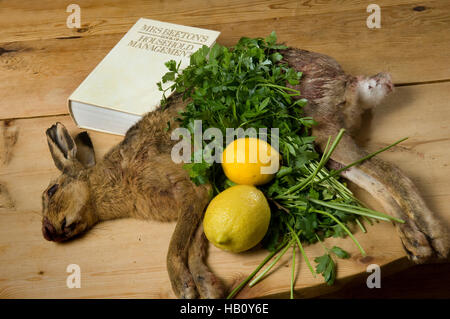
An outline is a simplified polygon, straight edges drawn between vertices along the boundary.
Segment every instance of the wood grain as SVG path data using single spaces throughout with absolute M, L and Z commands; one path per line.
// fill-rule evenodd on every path
M 266 36 L 274 29 L 278 34 L 279 40 L 293 46 L 328 54 L 336 58 L 350 74 L 372 74 L 382 71 L 391 71 L 395 83 L 410 83 L 446 80 L 450 78 L 450 3 L 443 1 L 421 1 L 424 11 L 415 11 L 416 1 L 401 1 L 394 4 L 390 1 L 382 1 L 382 28 L 374 30 L 366 27 L 366 3 L 344 0 L 340 6 L 327 4 L 319 1 L 305 2 L 258 1 L 252 2 L 214 2 L 210 5 L 188 6 L 189 2 L 170 2 L 171 16 L 166 16 L 161 12 L 168 12 L 165 3 L 156 7 L 153 2 L 138 2 L 134 5 L 117 2 L 98 5 L 93 2 L 80 3 L 86 23 L 83 33 L 67 29 L 63 22 L 55 22 L 66 17 L 60 5 L 51 1 L 45 2 L 42 8 L 48 7 L 43 14 L 31 14 L 26 2 L 3 1 L 1 7 L 8 10 L 0 10 L 2 29 L 0 48 L 0 72 L 8 81 L 0 81 L 0 98 L 0 111 L 0 119 L 18 118 L 67 114 L 66 100 L 69 95 L 93 69 L 138 18 L 148 12 L 147 17 L 214 29 L 222 32 L 218 42 L 230 46 L 243 36 Z M 26 16 L 12 25 L 13 16 Z M 105 17 L 100 24 L 99 17 Z
M 70 13 L 66 12 L 67 3 L 49 0 L 45 0 L 37 2 L 32 0 L 4 0 L 1 5 L 0 18 L 0 42 L 9 42 L 90 36 L 91 35 L 125 33 L 141 16 L 163 21 L 200 27 L 230 23 L 238 23 L 297 16 L 302 17 L 314 14 L 331 13 L 341 12 L 356 9 L 364 13 L 367 4 L 361 1 L 349 0 L 340 1 L 339 5 L 333 5 L 327 2 L 315 0 L 301 1 L 271 0 L 249 0 L 245 1 L 235 0 L 220 1 L 198 0 L 168 1 L 152 1 L 138 0 L 132 1 L 104 0 L 100 1 L 80 0 L 76 2 L 82 11 L 82 24 L 80 28 L 70 29 L 66 27 L 66 20 Z M 381 0 L 376 3 L 383 8 L 404 4 L 414 7 L 418 4 L 424 4 L 419 0 Z
M 0 188 L 0 298 L 174 298 L 166 270 L 165 260 L 169 240 L 175 224 L 132 220 L 116 220 L 99 224 L 84 236 L 68 243 L 58 244 L 45 241 L 41 233 L 41 192 L 57 174 L 46 145 L 44 130 L 57 121 L 64 123 L 72 133 L 79 131 L 67 115 L 66 99 L 139 17 L 219 30 L 221 34 L 218 43 L 231 46 L 242 36 L 265 36 L 275 29 L 279 39 L 289 45 L 325 53 L 335 57 L 348 72 L 371 74 L 381 71 L 391 71 L 395 82 L 403 84 L 384 104 L 365 116 L 364 124 L 357 137 L 359 144 L 371 151 L 381 148 L 402 137 L 409 136 L 409 140 L 378 156 L 396 163 L 414 181 L 430 207 L 450 227 L 450 139 L 450 110 L 447 105 L 450 98 L 450 6 L 449 1 L 381 0 L 376 2 L 381 8 L 381 29 L 371 30 L 366 27 L 366 1 L 344 0 L 337 4 L 326 1 L 238 0 L 211 1 L 207 0 L 155 1 L 78 0 L 82 13 L 82 26 L 78 29 L 66 28 L 66 1 L 2 0 L 0 4 Z M 410 267 L 394 227 L 389 222 L 369 226 L 367 235 L 356 229 L 356 237 L 370 256 L 362 259 L 351 239 L 330 239 L 325 242 L 329 247 L 336 244 L 352 253 L 350 260 L 339 260 L 337 283 L 332 287 L 325 286 L 321 277 L 313 278 L 297 251 L 296 298 L 319 296 L 341 288 L 350 282 L 365 282 L 367 265 L 373 262 L 383 266 L 382 277 Z M 258 247 L 242 254 L 231 254 L 210 246 L 208 262 L 229 288 L 233 287 L 253 270 L 267 253 Z M 291 252 L 265 280 L 253 288 L 242 291 L 237 297 L 288 297 Z M 96 152 L 99 157 L 122 138 L 91 131 Z M 82 289 L 67 289 L 66 284 L 66 267 L 73 263 L 81 265 Z M 352 186 L 358 197 L 376 209 L 382 208 L 364 192 Z M 324 253 L 319 244 L 305 247 L 310 260 Z M 436 284 L 435 289 L 447 289 Z M 431 84 L 408 85 L 426 82 Z
M 101 223 L 84 236 L 68 243 L 58 244 L 45 241 L 41 235 L 40 195 L 52 177 L 58 174 L 47 148 L 44 130 L 55 122 L 60 120 L 73 133 L 78 132 L 69 116 L 56 116 L 8 121 L 8 127 L 17 131 L 17 140 L 10 150 L 12 155 L 8 163 L 0 165 L 0 183 L 8 192 L 14 207 L 0 207 L 0 298 L 72 298 L 173 298 L 165 265 L 165 257 L 174 223 L 165 223 L 130 220 L 118 220 Z M 450 144 L 448 139 L 450 83 L 400 87 L 387 101 L 367 117 L 359 137 L 359 142 L 372 151 L 402 137 L 409 136 L 410 140 L 379 156 L 395 162 L 412 178 L 423 194 L 430 207 L 450 225 L 449 203 L 450 197 L 449 169 Z M 338 260 L 338 281 L 334 287 L 326 287 L 321 277 L 313 278 L 303 260 L 297 259 L 299 267 L 296 284 L 296 298 L 312 297 L 338 289 L 358 277 L 365 276 L 367 265 L 374 263 L 384 266 L 383 275 L 403 269 L 410 266 L 394 228 L 390 223 L 380 223 L 368 227 L 368 234 L 356 230 L 356 236 L 370 257 L 361 258 L 351 239 L 330 239 L 325 242 L 327 246 L 338 245 L 350 252 L 352 256 L 349 260 Z M 208 263 L 230 288 L 247 276 L 265 256 L 267 252 L 257 248 L 243 254 L 231 254 L 210 246 Z M 264 297 L 286 297 L 289 285 L 291 255 L 288 251 L 279 267 L 254 288 L 247 288 L 239 294 L 239 298 Z M 119 141 L 120 137 L 90 131 L 98 157 L 102 155 L 113 145 Z M 82 273 L 82 289 L 68 289 L 66 285 L 66 267 L 73 263 L 80 265 Z M 324 253 L 320 245 L 306 246 L 306 252 L 311 259 Z M 370 203 L 373 208 L 382 209 L 361 191 L 357 191 L 357 195 Z
M 381 158 L 396 164 L 409 176 L 416 185 L 429 206 L 450 228 L 450 206 L 448 200 L 442 200 L 448 198 L 450 191 L 450 108 L 446 105 L 450 98 L 450 83 L 437 83 L 424 85 L 410 86 L 398 88 L 390 97 L 371 114 L 367 114 L 366 119 L 358 136 L 359 144 L 370 151 L 375 151 L 403 137 L 409 137 L 406 141 L 398 145 L 395 149 L 379 154 Z

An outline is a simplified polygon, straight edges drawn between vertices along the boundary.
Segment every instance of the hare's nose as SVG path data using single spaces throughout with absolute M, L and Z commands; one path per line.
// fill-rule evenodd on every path
M 53 241 L 55 238 L 55 229 L 48 219 L 46 218 L 48 217 L 44 217 L 43 220 L 42 230 L 44 238 L 49 241 Z

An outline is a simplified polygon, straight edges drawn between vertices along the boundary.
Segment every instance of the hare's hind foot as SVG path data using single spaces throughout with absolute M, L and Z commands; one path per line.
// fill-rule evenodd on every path
M 168 270 L 172 284 L 172 288 L 177 298 L 184 299 L 195 299 L 199 297 L 199 295 L 197 291 L 196 284 L 191 274 L 186 266 L 182 260 L 171 260 L 171 262 L 168 262 Z
M 189 269 L 192 275 L 201 298 L 206 299 L 216 299 L 225 297 L 225 289 L 220 279 L 214 275 L 206 264 L 206 259 L 208 246 L 208 242 L 204 234 L 201 220 L 200 222 L 190 247 L 189 252 L 188 261 Z
M 209 196 L 206 187 L 204 190 L 198 189 L 198 196 L 194 197 L 184 196 L 185 202 L 179 213 L 177 225 L 172 236 L 167 257 L 167 265 L 170 278 L 173 289 L 177 297 L 182 298 L 218 298 L 223 297 L 224 293 L 223 287 L 220 281 L 211 271 L 205 263 L 206 252 L 208 247 L 208 243 L 203 233 L 202 220 L 204 210 L 209 200 Z M 193 187 L 190 184 L 186 186 Z

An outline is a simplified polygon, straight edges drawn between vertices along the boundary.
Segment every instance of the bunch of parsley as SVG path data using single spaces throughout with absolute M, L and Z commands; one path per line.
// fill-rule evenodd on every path
M 336 276 L 336 264 L 332 256 L 348 258 L 349 254 L 337 246 L 330 249 L 323 245 L 325 254 L 314 259 L 317 264 L 314 269 L 304 251 L 303 244 L 311 244 L 329 237 L 351 237 L 363 256 L 365 252 L 348 228 L 355 223 L 366 233 L 363 220 L 371 224 L 373 219 L 402 221 L 364 207 L 337 176 L 340 171 L 329 171 L 324 167 L 343 135 L 343 129 L 334 139 L 330 136 L 327 147 L 321 157 L 315 148 L 314 139 L 309 133 L 311 126 L 316 124 L 312 118 L 304 116 L 302 109 L 308 101 L 301 98 L 299 91 L 289 88 L 286 84 L 297 85 L 303 75 L 282 62 L 283 56 L 279 51 L 287 47 L 276 43 L 276 36 L 274 32 L 266 38 L 243 38 L 233 47 L 229 48 L 216 44 L 210 48 L 204 46 L 191 56 L 189 66 L 182 71 L 173 59 L 166 64 L 169 70 L 158 84 L 159 90 L 182 93 L 184 99 L 189 101 L 185 111 L 179 115 L 180 126 L 187 128 L 194 135 L 194 120 L 201 120 L 203 132 L 209 128 L 219 128 L 225 137 L 227 128 L 279 128 L 279 151 L 282 156 L 282 165 L 272 182 L 260 188 L 269 200 L 272 215 L 269 229 L 261 244 L 271 252 L 266 258 L 228 297 L 232 297 L 248 283 L 251 287 L 265 277 L 267 273 L 280 259 L 289 248 L 293 247 L 293 263 L 291 281 L 291 297 L 293 297 L 296 246 L 313 274 L 322 274 L 327 284 L 332 285 Z M 211 183 L 216 194 L 233 185 L 224 175 L 220 164 L 203 161 L 199 163 L 184 164 L 195 184 Z M 401 140 L 344 168 L 355 165 L 401 142 Z M 253 279 L 266 263 L 273 260 L 257 277 Z M 172 85 L 164 89 L 162 84 L 174 81 Z M 162 107 L 168 102 L 164 95 Z

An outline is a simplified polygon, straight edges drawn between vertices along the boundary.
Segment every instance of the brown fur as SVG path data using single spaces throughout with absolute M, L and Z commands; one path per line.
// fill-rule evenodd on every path
M 43 234 L 48 240 L 63 241 L 73 237 L 103 220 L 128 217 L 166 221 L 179 219 L 171 239 L 167 259 L 167 266 L 173 289 L 177 296 L 187 298 L 201 297 L 215 298 L 224 296 L 224 288 L 205 263 L 207 243 L 200 224 L 203 212 L 209 200 L 209 186 L 195 186 L 182 166 L 173 162 L 170 155 L 174 142 L 170 140 L 170 131 L 166 131 L 168 121 L 172 130 L 177 124 L 174 119 L 186 104 L 177 94 L 171 98 L 167 108 L 148 114 L 128 131 L 123 141 L 106 154 L 102 160 L 95 164 L 92 144 L 86 135 L 72 139 L 65 128 L 59 123 L 46 130 L 49 147 L 56 166 L 62 171 L 62 175 L 50 184 L 43 194 Z M 342 127 L 352 132 L 359 126 L 363 110 L 376 104 L 394 88 L 388 74 L 381 73 L 372 77 L 354 77 L 346 74 L 335 60 L 327 56 L 298 49 L 283 50 L 284 61 L 304 75 L 300 84 L 296 87 L 309 102 L 305 109 L 306 115 L 312 116 L 319 124 L 311 130 L 322 150 L 329 136 L 335 136 Z M 446 231 L 428 208 L 411 181 L 396 166 L 377 159 L 372 159 L 343 173 L 346 177 L 367 190 L 383 204 L 387 212 L 406 220 L 406 224 L 397 224 L 401 239 L 411 259 L 417 262 L 423 262 L 435 256 L 444 257 L 448 255 L 449 244 Z M 345 135 L 332 157 L 335 163 L 343 167 L 367 154 L 356 145 L 349 133 Z
M 379 103 L 381 98 L 393 91 L 393 85 L 389 74 L 380 73 L 372 77 L 355 76 L 347 75 L 335 60 L 325 55 L 296 49 L 289 49 L 284 52 L 284 60 L 292 67 L 304 73 L 304 78 L 296 88 L 300 90 L 301 94 L 309 100 L 305 110 L 306 114 L 313 117 L 319 124 L 313 128 L 312 134 L 323 151 L 329 136 L 336 136 L 341 128 L 347 128 L 347 132 L 330 158 L 343 167 L 367 155 L 367 153 L 356 145 L 351 136 L 359 127 L 363 111 L 372 107 Z M 411 180 L 406 176 L 394 165 L 377 158 L 373 158 L 360 165 L 343 172 L 343 176 L 365 189 L 381 203 L 387 212 L 396 217 L 406 220 L 405 224 L 396 224 L 401 239 L 410 259 L 418 263 L 422 263 L 435 258 L 447 258 L 450 244 L 448 236 L 448 230 L 440 220 L 429 209 Z M 364 82 L 370 82 L 367 90 L 379 90 L 379 94 L 370 99 L 370 94 L 365 95 L 360 85 Z
M 209 200 L 209 185 L 196 186 L 191 182 L 186 170 L 182 169 L 182 164 L 176 164 L 171 160 L 170 153 L 174 141 L 170 140 L 170 130 L 166 131 L 169 120 L 172 129 L 176 127 L 175 117 L 184 104 L 179 97 L 175 95 L 166 110 L 158 110 L 147 115 L 129 130 L 122 142 L 109 151 L 99 163 L 86 169 L 78 159 L 84 157 L 79 151 L 87 146 L 78 144 L 71 158 L 66 159 L 52 139 L 52 132 L 68 141 L 68 153 L 72 153 L 70 137 L 61 124 L 57 124 L 48 130 L 50 149 L 57 165 L 64 173 L 48 187 L 58 184 L 58 190 L 50 197 L 45 190 L 43 195 L 44 235 L 51 240 L 62 241 L 88 229 L 98 222 L 111 219 L 127 217 L 165 221 L 179 220 L 171 240 L 167 257 L 167 265 L 173 288 L 177 296 L 185 298 L 194 298 L 200 295 L 207 298 L 215 298 L 223 296 L 224 291 L 219 280 L 210 272 L 204 261 L 207 246 L 205 236 L 193 236 L 200 223 L 203 212 Z M 68 230 L 67 219 L 73 220 L 76 226 L 72 232 Z M 66 231 L 60 227 L 66 217 Z M 190 245 L 193 253 L 188 259 Z M 199 289 L 196 288 L 196 281 L 199 282 Z

